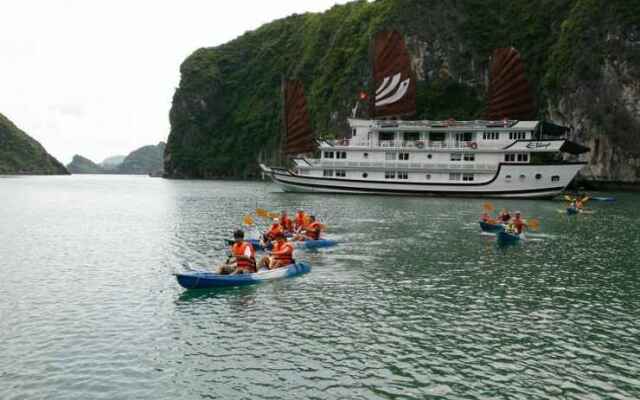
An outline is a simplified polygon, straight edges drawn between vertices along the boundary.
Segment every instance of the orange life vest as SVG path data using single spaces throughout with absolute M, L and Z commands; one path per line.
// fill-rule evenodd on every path
M 279 233 L 283 232 L 282 226 L 278 223 L 273 223 L 266 235 L 269 240 L 274 240 L 277 233 Z
M 523 231 L 525 224 L 523 220 L 519 218 L 514 218 L 511 223 L 512 223 L 515 229 L 516 233 L 520 234 Z
M 321 225 L 318 221 L 314 221 L 307 226 L 305 228 L 305 235 L 308 239 L 313 240 L 319 240 L 320 238 L 320 233 Z
M 295 227 L 298 228 L 302 228 L 304 225 L 304 219 L 305 215 L 304 212 L 300 212 L 300 211 L 296 213 L 295 222 Z
M 254 272 L 256 271 L 255 252 L 254 248 L 250 243 L 244 242 L 240 242 L 238 243 L 234 243 L 232 247 L 232 254 L 236 259 L 236 263 L 238 268 L 245 269 Z M 249 248 L 251 253 L 250 260 L 242 259 L 237 257 L 246 257 L 245 254 L 247 247 Z
M 272 254 L 275 260 L 282 266 L 289 265 L 294 263 L 293 256 L 294 247 L 291 243 L 283 241 L 277 241 L 274 245 L 272 250 Z
M 280 224 L 286 233 L 287 232 L 291 232 L 293 229 L 293 224 L 290 218 L 282 216 L 280 220 Z

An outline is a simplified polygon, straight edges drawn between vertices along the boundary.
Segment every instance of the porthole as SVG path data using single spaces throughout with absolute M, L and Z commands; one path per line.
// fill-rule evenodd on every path
M 364 178 L 367 178 L 368 176 L 368 175 L 366 172 L 362 174 L 363 179 Z
M 539 173 L 535 175 L 535 179 L 538 180 L 540 180 L 542 178 L 542 174 Z
M 512 179 L 511 175 L 506 175 L 505 178 L 506 181 L 510 181 Z
M 364 158 L 368 158 L 368 153 L 365 152 L 364 154 Z
M 431 179 L 431 175 L 430 174 L 426 174 L 425 178 L 427 179 L 425 180 L 430 180 Z
M 427 154 L 427 159 L 432 159 L 432 154 Z
M 524 174 L 521 174 L 519 177 L 520 180 L 523 181 L 527 178 L 526 177 Z

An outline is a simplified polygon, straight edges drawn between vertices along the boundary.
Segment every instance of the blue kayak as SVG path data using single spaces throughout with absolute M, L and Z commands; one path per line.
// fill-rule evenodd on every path
M 501 231 L 497 232 L 496 237 L 498 242 L 503 244 L 507 244 L 516 243 L 521 240 L 522 235 L 517 234 L 512 232 L 508 232 L 503 230 L 504 231 Z
M 256 284 L 272 280 L 297 276 L 311 271 L 310 265 L 304 262 L 299 262 L 291 265 L 273 270 L 266 270 L 251 274 L 233 275 L 223 275 L 212 272 L 204 271 L 193 271 L 178 273 L 175 274 L 178 282 L 182 287 L 189 289 L 200 289 L 226 287 L 243 286 Z
M 496 233 L 500 231 L 503 231 L 505 227 L 503 224 L 492 224 L 481 221 L 479 221 L 480 226 L 482 231 L 487 232 Z
M 607 202 L 615 202 L 616 200 L 616 198 L 614 197 L 593 197 L 590 199 L 594 201 Z

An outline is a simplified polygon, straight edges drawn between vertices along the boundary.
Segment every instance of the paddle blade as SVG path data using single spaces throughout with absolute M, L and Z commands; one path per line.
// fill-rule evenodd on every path
M 243 224 L 249 226 L 253 225 L 254 223 L 253 218 L 249 215 L 245 215 L 243 219 Z
M 569 203 L 573 201 L 573 198 L 572 197 L 568 195 L 564 195 L 564 197 L 565 201 L 569 202 Z
M 280 214 L 275 212 L 268 212 L 267 215 L 269 218 L 279 218 L 280 216 Z
M 532 219 L 528 221 L 527 222 L 527 226 L 531 229 L 535 231 L 539 230 L 540 226 L 540 223 L 538 219 Z
M 582 198 L 582 203 L 584 204 L 591 199 L 589 196 L 584 196 L 586 197 Z
M 257 208 L 255 211 L 257 216 L 264 218 L 268 218 L 269 216 L 269 212 L 266 210 L 261 208 Z
M 483 209 L 488 212 L 491 212 L 495 210 L 495 208 L 492 203 L 488 202 L 485 202 L 483 205 Z

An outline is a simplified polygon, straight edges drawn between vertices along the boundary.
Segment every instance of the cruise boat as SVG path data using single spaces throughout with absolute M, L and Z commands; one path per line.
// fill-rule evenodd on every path
M 577 160 L 577 155 L 590 149 L 551 134 L 548 123 L 525 118 L 495 117 L 506 116 L 526 117 L 536 113 L 518 52 L 512 48 L 494 51 L 487 105 L 487 120 L 457 121 L 451 118 L 443 121 L 413 121 L 400 118 L 415 112 L 415 78 L 411 70 L 409 58 L 401 35 L 394 31 L 376 35 L 373 75 L 377 90 L 369 100 L 370 119 L 352 118 L 348 120 L 350 131 L 347 138 L 334 140 L 317 140 L 311 130 L 301 81 L 284 82 L 284 150 L 291 162 L 288 167 L 261 167 L 283 190 L 299 192 L 393 194 L 447 196 L 538 198 L 552 197 L 562 192 L 586 163 Z

